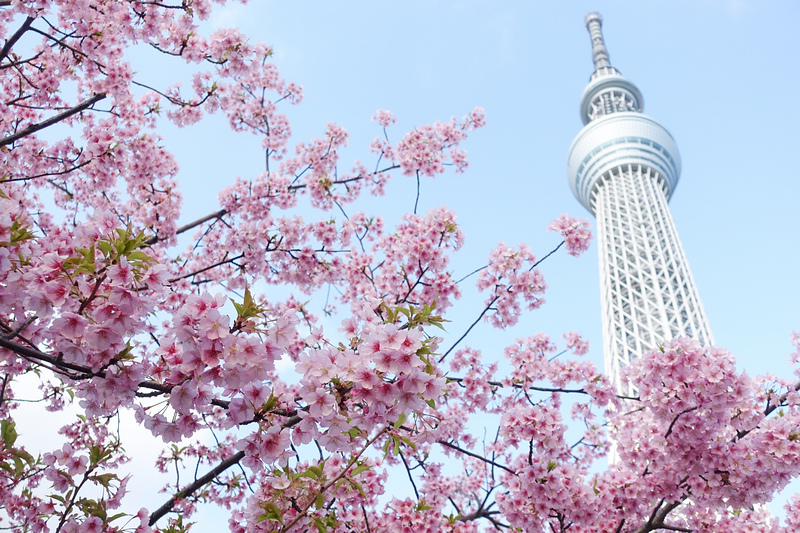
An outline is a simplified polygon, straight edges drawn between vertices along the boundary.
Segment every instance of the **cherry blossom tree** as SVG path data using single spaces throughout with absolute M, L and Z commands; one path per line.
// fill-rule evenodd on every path
M 320 139 L 293 142 L 285 108 L 302 100 L 302 88 L 281 78 L 268 45 L 253 43 L 235 29 L 204 32 L 211 0 L 16 0 L 0 2 L 0 92 L 0 527 L 10 531 L 173 532 L 203 529 L 190 520 L 200 505 L 219 506 L 234 532 L 521 531 L 794 531 L 800 528 L 800 499 L 791 500 L 783 528 L 762 507 L 800 471 L 800 400 L 798 376 L 753 378 L 737 371 L 730 353 L 680 338 L 657 347 L 627 368 L 638 395 L 619 397 L 594 365 L 580 358 L 589 348 L 576 332 L 566 332 L 562 342 L 543 333 L 527 334 L 503 350 L 503 365 L 468 345 L 475 327 L 507 328 L 545 303 L 544 259 L 562 248 L 578 256 L 589 244 L 588 222 L 564 215 L 549 226 L 563 241 L 539 258 L 528 246 L 499 244 L 475 272 L 459 279 L 449 261 L 465 241 L 453 213 L 445 207 L 405 215 L 393 229 L 368 210 L 393 175 L 415 183 L 469 167 L 462 142 L 485 122 L 482 110 L 398 135 L 392 113 L 376 111 L 376 138 L 367 149 L 370 165 L 339 161 L 349 134 L 332 123 Z M 187 129 L 210 113 L 225 116 L 232 131 L 260 138 L 267 162 L 263 174 L 237 180 L 219 193 L 219 210 L 188 223 L 181 218 L 178 167 L 157 131 L 167 121 Z M 168 481 L 159 507 L 126 509 L 125 443 L 117 430 L 120 412 L 132 412 L 138 424 L 164 444 L 157 468 L 166 473 L 183 460 L 197 464 L 190 476 Z M 59 431 L 65 443 L 24 443 L 15 419 L 21 400 L 37 399 L 44 410 L 78 409 Z M 165 85 L 132 70 L 127 53 L 143 46 L 192 71 L 190 82 Z M 466 331 L 448 331 L 447 314 L 471 284 L 486 297 Z M 470 428 L 475 419 L 488 423 L 495 437 L 480 440 Z M 406 496 L 386 485 L 390 475 L 409 481 Z M 330 295 L 317 310 L 302 301 L 319 293 Z M 618 460 L 601 470 L 612 447 Z

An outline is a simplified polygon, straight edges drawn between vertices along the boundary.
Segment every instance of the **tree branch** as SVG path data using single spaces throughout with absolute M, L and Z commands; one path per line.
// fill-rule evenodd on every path
M 480 460 L 497 467 L 507 471 L 512 474 L 516 474 L 513 470 L 501 464 L 495 462 L 479 455 L 464 449 L 451 443 L 442 440 L 438 440 L 437 443 L 444 446 L 452 449 L 464 454 Z
M 673 502 L 662 507 L 660 506 L 664 503 L 663 499 L 656 508 L 647 523 L 635 530 L 635 533 L 646 533 L 660 529 L 690 533 L 694 530 L 676 526 L 672 526 L 665 524 L 666 516 L 673 510 L 679 506 L 682 502 Z
M 6 58 L 14 44 L 20 39 L 25 32 L 29 30 L 36 17 L 28 16 L 20 27 L 8 40 L 0 51 L 0 61 Z M 0 2 L 0 6 L 7 6 L 11 4 L 10 0 L 7 2 Z
M 480 321 L 484 316 L 500 298 L 499 294 L 490 302 L 486 306 L 479 316 L 453 345 L 440 357 L 438 362 L 441 363 L 470 332 Z M 545 260 L 558 251 L 565 242 L 563 241 L 546 255 L 532 265 L 529 270 L 531 271 Z M 465 277 L 470 276 L 479 270 L 482 270 L 490 265 L 486 265 Z M 514 286 L 508 288 L 510 289 Z
M 176 231 L 176 235 L 181 234 L 194 228 L 202 224 L 203 223 L 213 219 L 218 219 L 227 214 L 228 212 L 225 208 L 210 214 L 180 227 Z M 156 234 L 145 241 L 145 245 L 152 245 L 162 240 Z
M 699 405 L 694 407 L 685 409 L 685 410 L 675 415 L 669 426 L 667 431 L 664 436 L 665 439 L 669 437 L 673 431 L 674 427 L 680 416 L 695 410 L 699 409 Z
M 0 146 L 4 146 L 12 143 L 24 137 L 55 124 L 73 115 L 85 110 L 106 97 L 106 93 L 97 93 L 90 98 L 79 104 L 63 112 L 53 116 L 37 124 L 31 125 L 19 132 L 4 138 L 0 140 Z
M 470 332 L 481 320 L 485 314 L 489 311 L 494 303 L 501 297 L 497 296 L 487 305 L 477 318 L 467 329 L 455 343 L 439 358 L 438 362 L 442 363 L 443 361 Z
M 210 482 L 220 474 L 240 461 L 245 456 L 244 452 L 239 452 L 221 462 L 214 468 L 204 475 L 188 485 L 172 497 L 151 515 L 149 525 L 152 525 L 172 509 L 177 501 L 190 495 L 206 484 Z M 66 362 L 56 357 L 51 356 L 36 349 L 17 344 L 0 335 L 0 347 L 10 350 L 26 358 L 49 363 L 57 368 L 70 370 L 86 376 L 99 377 L 105 377 L 105 371 L 94 372 L 91 368 Z M 169 393 L 172 387 L 171 386 L 149 381 L 138 383 L 138 387 Z M 275 413 L 290 417 L 282 423 L 281 427 L 287 428 L 295 425 L 301 421 L 302 417 L 288 413 Z M 212 399 L 211 404 L 227 408 L 227 403 L 222 400 Z M 2 387 L 5 387 L 5 379 Z
M 156 522 L 170 511 L 178 501 L 192 494 L 200 488 L 209 483 L 220 474 L 232 466 L 239 463 L 245 456 L 244 450 L 237 453 L 221 462 L 214 468 L 196 480 L 174 495 L 150 516 L 149 522 L 149 526 L 153 526 Z

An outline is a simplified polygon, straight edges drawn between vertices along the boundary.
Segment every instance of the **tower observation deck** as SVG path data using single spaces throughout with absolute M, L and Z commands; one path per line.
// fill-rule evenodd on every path
M 677 337 L 690 337 L 704 344 L 713 344 L 713 338 L 667 203 L 677 185 L 681 169 L 680 155 L 674 139 L 659 122 L 643 114 L 643 97 L 638 88 L 611 65 L 602 34 L 602 16 L 591 12 L 584 21 L 591 38 L 594 70 L 581 98 L 580 113 L 584 126 L 573 142 L 568 154 L 568 178 L 573 194 L 597 219 L 605 370 L 620 394 L 634 393 L 621 380 L 620 372 L 631 360 L 656 347 L 661 342 Z

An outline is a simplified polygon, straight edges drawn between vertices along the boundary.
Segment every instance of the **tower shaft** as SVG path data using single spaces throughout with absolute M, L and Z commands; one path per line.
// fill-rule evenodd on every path
M 632 360 L 666 340 L 678 337 L 691 337 L 704 344 L 711 344 L 713 340 L 701 302 L 667 204 L 664 181 L 657 171 L 640 165 L 622 164 L 608 172 L 604 183 L 598 188 L 594 203 L 597 222 L 605 363 L 605 371 L 620 393 L 630 395 L 635 393 L 621 378 L 621 372 Z
M 640 90 L 611 65 L 602 34 L 602 16 L 591 12 L 584 20 L 592 41 L 592 53 L 595 69 L 582 96 L 581 117 L 585 125 L 572 144 L 568 159 L 568 173 L 571 188 L 577 199 L 597 217 L 605 370 L 620 394 L 631 395 L 635 392 L 622 380 L 621 372 L 631 361 L 667 340 L 678 337 L 690 337 L 704 344 L 713 344 L 711 331 L 667 204 L 679 180 L 681 165 L 679 151 L 673 138 L 660 123 L 642 113 L 643 99 Z

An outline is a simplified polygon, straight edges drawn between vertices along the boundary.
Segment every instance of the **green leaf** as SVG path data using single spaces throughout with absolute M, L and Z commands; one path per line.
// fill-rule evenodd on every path
M 105 256 L 109 257 L 114 250 L 115 252 L 115 250 L 111 243 L 110 243 L 106 241 L 99 241 L 98 246 Z
M 349 483 L 358 490 L 361 495 L 365 498 L 367 497 L 365 492 L 360 484 L 355 481 L 351 479 L 348 479 Z
M 14 466 L 14 477 L 19 478 L 24 471 L 24 465 L 22 460 L 19 456 L 15 455 L 13 458 Z
M 117 514 L 112 516 L 107 519 L 106 523 L 109 523 L 113 522 L 113 521 L 123 517 L 128 516 L 126 513 L 119 513 Z
M 365 471 L 371 470 L 369 466 L 364 464 L 359 464 L 354 468 L 350 471 L 350 475 L 354 477 Z
M 430 505 L 426 504 L 424 498 L 423 498 L 416 504 L 415 509 L 417 511 L 422 511 L 434 509 L 434 507 Z
M 304 478 L 317 479 L 316 475 L 313 473 L 307 470 L 303 471 L 296 474 L 295 475 L 296 478 Z
M 87 498 L 78 500 L 78 507 L 87 514 L 92 516 L 96 516 L 101 519 L 105 523 L 107 519 L 107 515 L 105 506 L 105 502 L 100 502 Z
M 91 477 L 94 481 L 106 488 L 109 488 L 111 481 L 118 480 L 118 476 L 112 473 L 104 473 L 106 474 L 101 474 Z
M 15 442 L 18 435 L 15 427 L 15 423 L 11 420 L 5 419 L 0 422 L 0 437 L 3 441 L 4 449 L 11 449 Z
M 396 421 L 393 426 L 396 430 L 397 429 L 402 426 L 406 419 L 407 418 L 405 414 L 400 414 L 397 421 Z
M 402 437 L 399 437 L 400 441 L 401 441 L 413 450 L 417 451 L 416 450 L 416 446 L 415 443 L 411 441 L 409 437 L 404 436 L 400 436 Z
M 297 477 L 305 477 L 316 480 L 319 480 L 323 478 L 323 473 L 324 459 L 319 465 L 313 466 L 309 466 L 308 469 L 303 472 L 297 474 Z
M 89 458 L 91 466 L 97 465 L 100 461 L 102 454 L 102 449 L 96 446 L 92 446 L 90 449 Z
M 265 412 L 269 412 L 277 406 L 279 401 L 279 397 L 271 394 L 267 401 L 263 404 L 262 408 Z
M 264 508 L 265 512 L 257 518 L 257 524 L 266 520 L 277 521 L 283 525 L 284 523 L 281 511 L 275 503 L 268 501 L 261 504 L 262 508 Z
M 145 263 L 154 261 L 155 260 L 144 252 L 139 250 L 135 250 L 127 253 L 127 259 L 130 261 L 140 262 Z
M 320 533 L 327 533 L 328 529 L 325 523 L 321 517 L 315 517 L 313 518 L 315 525 Z

